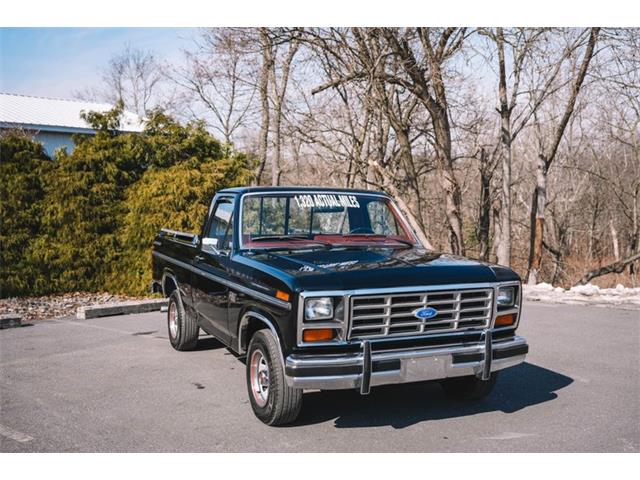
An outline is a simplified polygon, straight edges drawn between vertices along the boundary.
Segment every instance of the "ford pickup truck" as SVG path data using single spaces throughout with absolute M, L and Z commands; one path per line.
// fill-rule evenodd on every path
M 529 346 L 516 332 L 521 314 L 521 278 L 509 268 L 428 250 L 421 245 L 415 231 L 389 194 L 365 190 L 288 187 L 251 187 L 220 190 L 213 199 L 200 233 L 161 230 L 153 245 L 153 291 L 168 297 L 167 321 L 170 344 L 179 351 L 195 348 L 201 331 L 213 336 L 245 361 L 248 396 L 255 415 L 269 426 L 294 422 L 302 408 L 303 390 L 355 389 L 366 395 L 374 386 L 410 382 L 439 381 L 447 395 L 460 400 L 480 399 L 491 392 L 500 370 L 523 363 Z

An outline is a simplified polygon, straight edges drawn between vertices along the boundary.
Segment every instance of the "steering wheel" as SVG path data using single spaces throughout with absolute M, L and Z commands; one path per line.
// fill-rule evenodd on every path
M 371 228 L 361 227 L 356 227 L 358 228 L 351 229 L 349 233 L 350 234 L 355 234 L 359 233 L 364 234 L 374 234 L 374 232 Z

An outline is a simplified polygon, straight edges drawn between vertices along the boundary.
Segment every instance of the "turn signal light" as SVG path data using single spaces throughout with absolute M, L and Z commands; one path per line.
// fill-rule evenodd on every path
M 510 326 L 514 324 L 515 322 L 516 315 L 514 314 L 506 314 L 508 315 L 503 315 L 497 316 L 496 320 L 495 321 L 495 327 L 504 326 Z
M 283 291 L 279 290 L 277 290 L 276 293 L 276 297 L 281 300 L 288 301 L 290 297 L 289 294 Z
M 303 335 L 303 341 L 307 342 L 328 341 L 333 339 L 335 334 L 334 329 L 327 328 L 323 329 L 310 329 L 304 330 Z

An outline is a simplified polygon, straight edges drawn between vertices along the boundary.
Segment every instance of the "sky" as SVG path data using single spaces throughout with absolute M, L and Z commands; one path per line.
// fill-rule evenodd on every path
M 75 92 L 98 85 L 100 81 L 100 73 L 107 65 L 110 58 L 123 50 L 127 45 L 154 53 L 158 58 L 169 61 L 179 58 L 182 49 L 190 45 L 191 39 L 198 30 L 194 28 L 0 28 L 0 92 L 59 98 L 72 98 Z

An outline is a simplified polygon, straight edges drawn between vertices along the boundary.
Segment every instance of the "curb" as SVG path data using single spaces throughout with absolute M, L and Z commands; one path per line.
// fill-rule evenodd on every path
M 79 307 L 76 314 L 77 319 L 89 319 L 101 317 L 151 312 L 160 310 L 168 305 L 168 299 L 153 299 L 149 300 L 132 301 L 117 303 Z
M 22 316 L 15 314 L 0 314 L 0 329 L 13 328 L 22 326 Z

